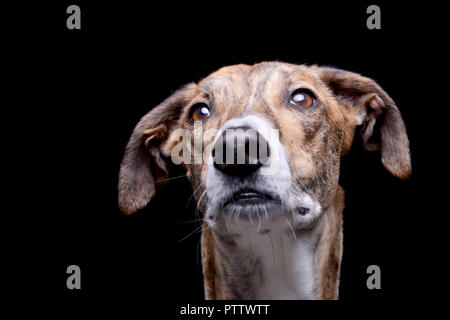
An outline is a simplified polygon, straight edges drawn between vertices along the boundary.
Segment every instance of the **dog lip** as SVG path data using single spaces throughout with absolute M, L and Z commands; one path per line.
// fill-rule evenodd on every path
M 225 207 L 232 203 L 238 203 L 243 205 L 248 204 L 254 204 L 263 203 L 269 201 L 280 201 L 279 197 L 277 197 L 269 193 L 251 189 L 244 189 L 234 193 L 232 196 L 225 201 L 223 207 Z
M 234 196 L 235 200 L 246 199 L 260 198 L 264 196 L 260 193 L 254 192 L 242 192 L 238 194 L 237 194 Z

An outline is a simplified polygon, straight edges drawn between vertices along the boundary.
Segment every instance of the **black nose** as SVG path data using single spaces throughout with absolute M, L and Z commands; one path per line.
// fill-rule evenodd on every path
M 228 175 L 237 176 L 247 176 L 254 172 L 267 163 L 270 155 L 270 151 L 266 139 L 255 130 L 248 127 L 240 127 L 236 128 L 230 128 L 224 131 L 214 145 L 212 153 L 215 168 Z

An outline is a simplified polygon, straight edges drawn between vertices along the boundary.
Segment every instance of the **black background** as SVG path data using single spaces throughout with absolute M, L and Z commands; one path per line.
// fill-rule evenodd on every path
M 78 308 L 102 302 L 118 301 L 126 307 L 136 305 L 164 309 L 169 319 L 175 317 L 178 306 L 188 303 L 201 303 L 203 296 L 198 224 L 195 220 L 195 206 L 190 185 L 185 179 L 175 179 L 169 184 L 158 189 L 157 197 L 142 211 L 130 217 L 122 215 L 117 208 L 117 176 L 124 148 L 134 126 L 143 115 L 183 84 L 199 80 L 224 65 L 276 60 L 294 63 L 329 65 L 360 73 L 376 80 L 396 102 L 404 118 L 411 144 L 413 175 L 409 181 L 398 181 L 383 168 L 379 154 L 364 151 L 358 138 L 349 154 L 342 159 L 341 184 L 346 191 L 346 207 L 344 211 L 344 248 L 339 303 L 329 306 L 330 314 L 338 308 L 349 310 L 362 303 L 371 311 L 386 303 L 398 306 L 399 299 L 426 299 L 429 284 L 439 282 L 444 267 L 435 255 L 435 225 L 439 225 L 442 217 L 432 205 L 441 203 L 437 181 L 443 179 L 438 163 L 444 153 L 441 141 L 445 131 L 445 107 L 437 87 L 437 75 L 443 71 L 438 58 L 444 38 L 437 14 L 441 8 L 410 5 L 395 6 L 384 2 L 375 2 L 382 10 L 382 30 L 366 29 L 366 7 L 373 3 L 345 4 L 298 1 L 294 2 L 252 3 L 222 1 L 199 4 L 166 2 L 162 4 L 119 2 L 62 1 L 19 8 L 19 17 L 9 27 L 22 32 L 17 38 L 11 31 L 12 47 L 18 49 L 7 62 L 17 70 L 9 81 L 18 86 L 14 94 L 20 117 L 21 144 L 16 148 L 25 153 L 18 162 L 26 169 L 26 179 L 14 179 L 10 186 L 19 193 L 14 211 L 21 227 L 12 240 L 22 248 L 9 263 L 21 273 L 16 285 L 23 294 L 37 288 L 53 301 Z M 72 264 L 80 265 L 82 272 L 82 290 L 67 290 L 66 285 L 66 267 Z M 82 30 L 66 29 L 66 7 L 77 3 L 81 8 Z M 366 268 L 373 263 L 381 267 L 381 290 L 368 290 Z M 276 312 L 317 306 L 300 302 L 277 306 Z M 30 27 L 22 28 L 25 19 Z

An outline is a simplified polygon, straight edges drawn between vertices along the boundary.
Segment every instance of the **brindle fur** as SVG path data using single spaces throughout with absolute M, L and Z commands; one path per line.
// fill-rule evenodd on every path
M 381 150 L 381 162 L 394 175 L 403 179 L 409 177 L 411 170 L 409 144 L 404 124 L 399 111 L 390 97 L 372 80 L 355 73 L 327 67 L 296 65 L 277 62 L 266 62 L 251 66 L 241 65 L 225 67 L 210 75 L 197 84 L 190 84 L 180 89 L 142 118 L 134 130 L 126 149 L 119 176 L 119 206 L 124 213 L 130 214 L 144 207 L 155 195 L 155 182 L 161 176 L 167 176 L 167 162 L 173 148 L 179 142 L 171 134 L 175 128 L 184 128 L 192 132 L 193 126 L 187 121 L 189 109 L 194 103 L 207 101 L 211 107 L 211 117 L 206 120 L 202 129 L 220 128 L 228 119 L 249 114 L 261 114 L 280 130 L 280 140 L 290 155 L 289 163 L 293 178 L 301 182 L 303 190 L 314 196 L 324 210 L 318 230 L 322 233 L 316 247 L 314 262 L 315 280 L 317 284 L 315 295 L 316 299 L 337 299 L 342 249 L 342 213 L 344 206 L 344 191 L 338 184 L 340 159 L 351 147 L 356 127 L 360 126 L 365 149 L 370 150 Z M 239 237 L 223 236 L 208 229 L 206 223 L 201 239 L 205 294 L 207 299 L 253 299 L 252 287 L 261 277 L 260 266 L 256 257 L 240 254 L 238 246 Z M 207 200 L 198 201 L 205 190 L 204 183 L 207 170 L 207 164 L 185 165 L 188 178 L 191 182 L 200 211 L 205 212 L 208 205 Z M 311 89 L 319 99 L 319 105 L 309 110 L 300 110 L 287 103 L 290 95 L 299 85 Z M 223 249 L 235 248 L 235 254 L 228 256 Z

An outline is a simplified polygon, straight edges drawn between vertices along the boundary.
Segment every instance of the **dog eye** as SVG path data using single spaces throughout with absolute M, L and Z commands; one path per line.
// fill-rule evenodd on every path
M 203 121 L 210 116 L 210 110 L 208 106 L 204 103 L 197 103 L 192 106 L 190 110 L 189 116 L 189 120 L 192 122 Z
M 294 104 L 296 106 L 304 109 L 309 108 L 314 105 L 316 101 L 315 97 L 313 93 L 306 89 L 296 89 L 291 96 L 290 103 Z

